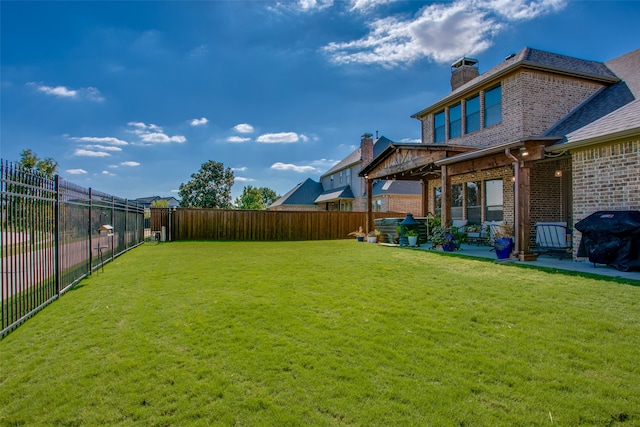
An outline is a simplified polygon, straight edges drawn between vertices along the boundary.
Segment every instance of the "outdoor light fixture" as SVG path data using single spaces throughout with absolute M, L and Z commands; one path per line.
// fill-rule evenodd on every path
M 524 147 L 523 147 L 519 149 L 519 152 L 521 157 L 525 157 L 529 155 L 529 154 L 526 148 Z
M 562 177 L 563 173 L 562 174 L 562 170 L 555 170 L 554 176 L 557 177 Z

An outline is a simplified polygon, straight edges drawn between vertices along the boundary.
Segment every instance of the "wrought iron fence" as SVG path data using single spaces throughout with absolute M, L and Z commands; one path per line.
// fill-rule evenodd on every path
M 0 242 L 0 274 L 1 278 L 0 333 L 2 337 L 64 293 L 79 281 L 117 256 L 143 242 L 144 226 L 144 210 L 137 203 L 78 186 L 57 176 L 53 180 L 0 159 L 0 203 L 2 208 Z

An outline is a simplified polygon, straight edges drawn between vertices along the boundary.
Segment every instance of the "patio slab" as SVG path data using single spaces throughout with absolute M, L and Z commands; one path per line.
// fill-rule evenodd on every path
M 508 262 L 518 264 L 523 264 L 538 267 L 542 267 L 579 272 L 597 275 L 640 281 L 640 272 L 636 271 L 628 272 L 623 272 L 611 267 L 601 264 L 595 265 L 587 260 L 574 260 L 567 258 L 560 260 L 558 256 L 546 255 L 539 255 L 536 261 L 523 262 L 515 259 L 501 260 L 497 260 L 495 253 L 490 246 L 462 244 L 461 249 L 454 252 L 459 255 L 472 257 L 493 259 L 497 262 Z M 424 244 L 413 249 L 432 250 L 430 244 Z

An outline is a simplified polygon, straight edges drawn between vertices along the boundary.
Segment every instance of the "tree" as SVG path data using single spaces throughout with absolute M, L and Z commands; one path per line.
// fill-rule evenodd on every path
M 51 158 L 39 159 L 36 153 L 29 149 L 25 149 L 20 154 L 21 158 L 17 163 L 24 168 L 38 173 L 48 178 L 53 179 L 57 171 L 58 162 Z
M 154 201 L 153 201 L 150 206 L 152 208 L 169 208 L 169 201 L 167 200 L 159 199 Z
M 238 209 L 245 210 L 263 210 L 268 208 L 275 201 L 280 198 L 274 191 L 266 187 L 259 188 L 251 186 L 245 186 L 242 195 L 236 199 L 235 204 Z
M 231 188 L 234 182 L 234 178 L 233 173 L 229 167 L 225 171 L 223 163 L 209 161 L 201 165 L 199 172 L 191 175 L 191 181 L 185 184 L 181 184 L 179 188 L 179 194 L 181 199 L 180 206 L 185 207 L 217 208 L 224 209 L 232 207 L 231 198 Z

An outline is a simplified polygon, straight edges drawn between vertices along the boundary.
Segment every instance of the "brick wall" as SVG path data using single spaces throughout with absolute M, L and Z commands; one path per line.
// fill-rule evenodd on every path
M 601 88 L 602 85 L 590 81 L 530 70 L 521 70 L 506 77 L 501 81 L 502 87 L 502 122 L 496 125 L 453 139 L 447 140 L 447 144 L 465 145 L 481 147 L 486 147 L 521 139 L 540 135 Z M 433 143 L 433 113 L 421 118 L 422 124 L 422 137 L 424 143 Z M 481 97 L 481 123 L 484 123 L 484 96 Z M 498 82 L 492 82 L 480 90 L 481 96 L 485 89 Z M 461 99 L 455 99 L 450 105 L 457 103 Z M 471 93 L 464 96 L 470 97 Z
M 640 210 L 640 140 L 636 139 L 581 150 L 577 150 L 572 153 L 573 175 L 573 208 L 574 222 L 578 222 L 596 211 L 605 210 Z M 576 252 L 580 237 L 580 233 L 576 231 L 574 238 L 574 252 Z

